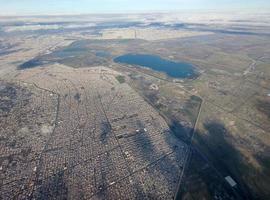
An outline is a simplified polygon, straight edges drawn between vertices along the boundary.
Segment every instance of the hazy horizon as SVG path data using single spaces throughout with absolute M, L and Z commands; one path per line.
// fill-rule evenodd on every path
M 17 16 L 24 15 L 73 15 L 96 14 L 109 14 L 140 13 L 157 12 L 202 11 L 241 11 L 264 12 L 270 10 L 270 1 L 266 0 L 240 0 L 236 1 L 228 0 L 221 0 L 217 1 L 207 0 L 192 0 L 188 1 L 184 0 L 150 0 L 146 1 L 140 0 L 136 1 L 114 0 L 102 0 L 98 1 L 80 0 L 76 1 L 66 0 L 57 0 L 59 1 L 47 0 L 46 3 L 39 0 L 12 0 L 6 1 L 0 0 L 0 16 L 11 15 Z

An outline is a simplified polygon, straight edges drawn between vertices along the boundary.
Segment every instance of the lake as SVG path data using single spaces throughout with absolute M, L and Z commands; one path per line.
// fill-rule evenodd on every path
M 159 56 L 154 55 L 142 54 L 125 54 L 114 59 L 114 62 L 118 63 L 134 65 L 151 68 L 152 69 L 157 71 L 166 73 L 169 76 L 175 78 L 192 78 L 196 76 L 196 72 L 194 68 L 191 64 L 184 62 L 176 62 L 164 59 Z

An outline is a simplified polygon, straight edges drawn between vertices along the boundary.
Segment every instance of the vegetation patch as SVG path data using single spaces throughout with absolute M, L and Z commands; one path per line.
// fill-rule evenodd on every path
M 120 84 L 125 83 L 125 76 L 119 75 L 117 76 L 116 77 L 117 80 Z
M 269 118 L 270 118 L 270 101 L 264 100 L 259 99 L 257 102 L 256 107 L 259 111 L 263 113 Z

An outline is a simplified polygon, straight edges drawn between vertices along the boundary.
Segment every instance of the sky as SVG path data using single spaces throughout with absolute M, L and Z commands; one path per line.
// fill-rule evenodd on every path
M 28 15 L 35 14 L 33 15 L 44 14 L 75 14 L 108 13 L 120 13 L 137 12 L 160 11 L 196 10 L 254 10 L 254 11 L 263 9 L 270 11 L 270 0 L 0 0 L 0 15 Z

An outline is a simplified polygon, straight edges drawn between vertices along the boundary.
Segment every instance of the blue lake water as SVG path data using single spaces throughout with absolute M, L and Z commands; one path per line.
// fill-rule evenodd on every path
M 194 68 L 191 64 L 183 62 L 176 62 L 164 59 L 160 57 L 155 55 L 139 54 L 125 54 L 114 59 L 114 62 L 133 65 L 141 66 L 143 67 L 147 67 L 157 71 L 166 73 L 169 76 L 175 78 L 191 78 L 195 76 L 196 76 L 196 72 Z

